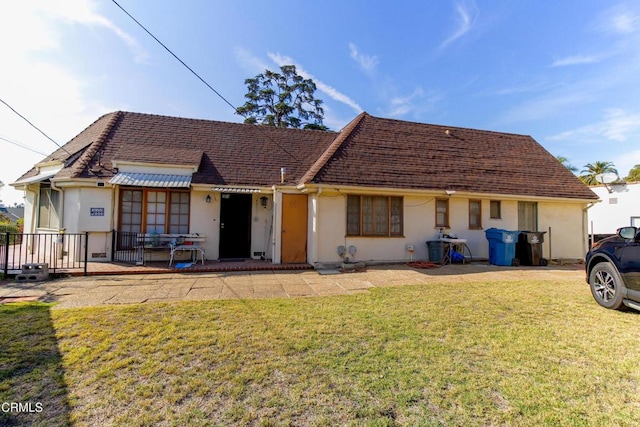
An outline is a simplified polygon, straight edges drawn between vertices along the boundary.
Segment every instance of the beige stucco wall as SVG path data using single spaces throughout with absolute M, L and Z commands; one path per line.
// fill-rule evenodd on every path
M 219 258 L 220 232 L 220 209 L 221 193 L 208 191 L 191 191 L 190 232 L 202 234 L 206 236 L 204 245 L 207 259 L 214 260 Z M 271 257 L 271 246 L 269 242 L 269 233 L 271 228 L 273 207 L 271 194 L 255 193 L 252 197 L 251 226 L 251 257 L 259 259 L 262 253 L 266 252 L 267 258 Z M 262 207 L 259 199 L 265 195 L 268 199 L 267 207 Z M 206 195 L 211 195 L 211 203 L 206 203 Z M 271 238 L 273 234 L 271 229 Z
M 580 259 L 584 258 L 586 251 L 585 243 L 586 239 L 586 215 L 584 211 L 585 205 L 573 203 L 560 203 L 538 202 L 538 231 L 544 231 L 543 257 L 554 259 L 558 258 L 573 259 Z
M 87 253 L 89 261 L 110 261 L 112 241 L 111 231 L 113 227 L 112 214 L 113 208 L 112 189 L 107 187 L 66 187 L 63 196 L 62 226 L 66 233 L 89 233 Z M 98 208 L 103 209 L 103 216 L 91 216 L 91 208 Z
M 337 252 L 337 246 L 356 246 L 357 250 L 354 260 L 369 261 L 408 261 L 411 255 L 407 250 L 407 244 L 414 244 L 413 259 L 429 259 L 426 241 L 438 239 L 439 228 L 435 227 L 435 196 L 404 195 L 404 237 L 346 237 L 346 194 L 334 193 L 315 195 L 310 199 L 310 213 L 315 213 L 316 218 L 310 218 L 309 245 L 309 262 L 331 263 L 342 261 Z M 539 231 L 547 231 L 552 228 L 551 240 L 546 238 L 543 248 L 543 257 L 549 257 L 549 245 L 551 241 L 553 258 L 582 258 L 584 236 L 583 203 L 555 202 L 538 202 Z M 472 198 L 482 200 L 482 229 L 468 229 L 468 209 L 469 197 L 452 196 L 449 207 L 451 228 L 444 230 L 466 240 L 474 258 L 488 258 L 488 243 L 484 231 L 493 227 L 501 229 L 518 230 L 518 200 L 501 200 L 501 215 L 501 219 L 490 219 L 490 200 L 500 200 L 499 198 Z

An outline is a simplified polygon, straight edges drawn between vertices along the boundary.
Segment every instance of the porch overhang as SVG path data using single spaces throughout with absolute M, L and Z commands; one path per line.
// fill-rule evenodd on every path
M 260 193 L 263 191 L 259 188 L 251 187 L 214 187 L 213 186 L 212 191 L 216 192 L 225 193 L 238 193 L 243 194 Z
M 54 176 L 59 170 L 53 170 L 55 171 L 42 172 L 37 175 L 17 181 L 11 184 L 13 186 L 17 186 L 41 182 L 50 178 Z
M 109 183 L 116 185 L 150 187 L 175 188 L 190 188 L 192 177 L 191 175 L 151 174 L 153 173 L 125 172 L 120 172 L 110 179 Z

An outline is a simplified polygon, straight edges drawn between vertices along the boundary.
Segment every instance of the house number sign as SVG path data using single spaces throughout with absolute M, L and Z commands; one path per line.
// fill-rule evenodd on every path
M 90 207 L 90 216 L 104 216 L 104 208 L 96 208 L 92 207 L 91 209 Z

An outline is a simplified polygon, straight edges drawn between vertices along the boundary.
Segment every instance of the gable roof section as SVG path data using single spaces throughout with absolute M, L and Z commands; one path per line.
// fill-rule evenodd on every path
M 488 194 L 597 200 L 597 196 L 530 136 L 417 123 L 374 117 L 362 112 L 340 132 L 288 129 L 128 112 L 113 112 L 101 117 L 69 142 L 46 158 L 43 162 L 63 161 L 66 167 L 55 174 L 55 178 L 87 178 L 110 179 L 116 174 L 112 161 L 199 167 L 190 180 L 194 184 L 269 186 L 280 183 L 280 168 L 286 167 L 288 184 L 320 184 L 427 190 L 452 190 Z M 33 168 L 18 180 L 24 180 L 38 175 L 38 170 Z
M 65 168 L 59 171 L 55 176 L 60 177 L 68 177 L 73 175 L 91 158 L 86 155 L 88 149 L 93 146 L 95 150 L 104 140 L 115 121 L 118 117 L 118 113 L 110 113 L 104 115 L 99 118 L 82 132 L 60 148 L 59 148 L 39 163 L 46 163 L 54 161 L 61 161 L 65 164 Z M 37 167 L 34 167 L 16 181 L 23 181 L 38 175 Z
M 347 126 L 335 142 L 340 142 L 326 152 L 322 163 L 317 162 L 300 183 L 310 183 L 375 187 L 458 191 L 540 197 L 587 199 L 598 199 L 595 194 L 530 136 L 416 123 L 375 117 L 363 113 Z
M 198 171 L 192 175 L 192 184 L 230 185 L 272 185 L 280 183 L 280 167 L 286 167 L 288 179 L 293 182 L 298 181 L 336 136 L 335 132 L 275 128 L 252 125 L 127 112 L 116 112 L 103 116 L 108 119 L 98 135 L 96 122 L 63 147 L 81 141 L 88 141 L 94 138 L 96 142 L 84 148 L 85 152 L 66 171 L 66 175 L 57 174 L 56 177 L 109 179 L 115 175 L 113 161 L 179 165 L 198 165 Z

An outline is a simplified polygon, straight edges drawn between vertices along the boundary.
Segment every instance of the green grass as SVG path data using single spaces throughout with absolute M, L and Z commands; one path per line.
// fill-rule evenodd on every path
M 402 425 L 552 425 L 557 426 L 638 425 L 640 421 L 640 346 L 638 342 L 638 314 L 607 311 L 595 305 L 584 282 L 457 283 L 374 289 L 369 295 L 283 300 L 243 300 L 141 305 L 50 311 L 43 305 L 0 306 L 0 325 L 4 337 L 21 344 L 7 354 L 0 352 L 0 401 L 44 399 L 44 412 L 54 411 L 60 424 L 95 425 L 257 425 L 381 426 Z M 48 402 L 50 388 L 62 400 Z M 41 326 L 30 326 L 34 316 Z M 33 414 L 20 416 L 33 422 Z

